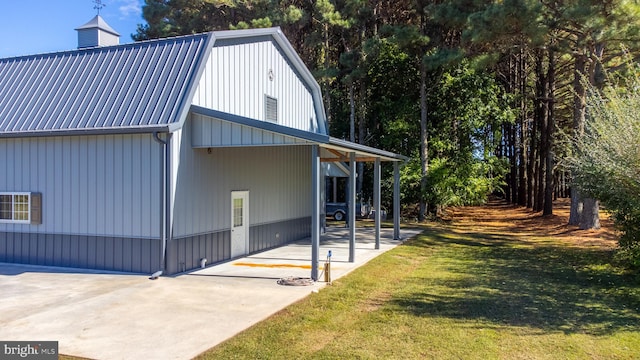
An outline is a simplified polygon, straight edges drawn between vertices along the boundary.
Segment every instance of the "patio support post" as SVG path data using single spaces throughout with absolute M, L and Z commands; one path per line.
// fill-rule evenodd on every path
M 394 164 L 394 176 L 393 199 L 393 209 L 394 223 L 393 240 L 400 240 L 400 183 L 399 162 L 395 161 Z
M 311 229 L 312 251 L 311 277 L 314 281 L 318 280 L 319 253 L 320 235 L 320 199 L 320 190 L 321 164 L 318 145 L 312 145 L 311 159 L 312 171 L 311 177 L 312 191 L 312 204 Z
M 350 152 L 350 166 L 349 183 L 348 187 L 349 191 L 348 208 L 349 231 L 350 235 L 349 240 L 349 262 L 355 262 L 355 240 L 356 206 L 356 156 L 355 152 Z
M 380 191 L 381 183 L 380 185 L 381 169 L 381 158 L 377 157 L 374 164 L 374 196 L 375 220 L 375 249 L 380 249 L 380 226 L 381 216 Z

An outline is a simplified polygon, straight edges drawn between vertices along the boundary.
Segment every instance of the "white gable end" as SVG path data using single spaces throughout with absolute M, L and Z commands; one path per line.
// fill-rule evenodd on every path
M 287 59 L 274 41 L 263 37 L 264 41 L 235 44 L 214 45 L 193 98 L 193 104 L 218 111 L 261 121 L 275 122 L 280 125 L 314 133 L 324 133 L 323 126 L 318 126 L 318 115 L 316 111 L 321 104 L 315 104 L 311 89 Z

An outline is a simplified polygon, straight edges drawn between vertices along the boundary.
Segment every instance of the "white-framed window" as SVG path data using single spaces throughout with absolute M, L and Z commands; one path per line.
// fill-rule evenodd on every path
M 37 224 L 41 223 L 41 194 L 28 192 L 0 192 L 0 222 L 7 223 L 12 223 Z

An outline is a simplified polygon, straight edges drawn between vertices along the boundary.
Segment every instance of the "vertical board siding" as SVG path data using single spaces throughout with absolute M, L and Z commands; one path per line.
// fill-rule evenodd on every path
M 172 140 L 174 157 L 173 168 L 173 236 L 177 238 L 192 235 L 230 229 L 231 225 L 230 212 L 231 190 L 248 190 L 250 207 L 249 221 L 251 226 L 295 219 L 311 215 L 310 179 L 312 174 L 309 169 L 310 151 L 309 146 L 284 146 L 237 148 L 212 148 L 210 153 L 205 149 L 192 149 L 190 142 L 190 131 L 191 121 L 187 121 L 179 136 L 174 135 Z
M 230 246 L 230 230 L 201 234 L 174 239 L 169 243 L 167 251 L 168 264 L 167 273 L 172 274 L 193 270 L 199 268 L 201 259 L 206 258 L 208 265 L 213 264 L 231 259 Z M 310 229 L 311 221 L 309 217 L 296 219 L 267 224 L 258 225 L 250 227 L 250 244 L 249 253 L 255 253 L 286 244 L 290 242 L 310 237 Z M 275 236 L 276 232 L 280 235 L 277 240 Z
M 199 114 L 190 114 L 192 124 L 191 139 L 193 147 L 246 146 L 275 145 L 306 144 L 305 140 L 260 129 L 240 124 L 233 123 L 228 121 Z
M 171 240 L 167 247 L 167 274 L 173 274 L 190 270 L 200 267 L 200 261 L 203 257 L 207 259 L 207 264 L 212 264 L 230 259 L 230 231 L 220 231 L 180 238 Z
M 249 252 L 253 253 L 280 246 L 301 239 L 308 238 L 310 235 L 311 217 L 303 217 L 305 218 L 296 219 L 280 222 L 258 225 L 250 227 L 249 238 Z
M 152 273 L 161 268 L 161 241 L 157 239 L 123 238 L 113 237 L 32 233 L 22 233 L 0 232 L 0 262 L 19 263 L 25 264 L 55 266 L 141 273 Z
M 193 104 L 212 109 L 258 120 L 265 121 L 265 94 L 278 99 L 278 124 L 306 131 L 315 132 L 319 130 L 311 91 L 305 83 L 291 66 L 274 41 L 264 41 L 254 43 L 218 46 L 213 48 L 193 99 Z M 270 70 L 273 75 L 273 80 L 268 79 Z
M 22 233 L 45 233 L 148 238 L 159 237 L 160 219 L 160 144 L 156 143 L 149 134 L 133 135 L 51 137 L 0 139 L 0 170 L 0 191 L 41 192 L 43 204 L 42 213 L 43 220 L 41 225 L 0 223 L 0 231 Z

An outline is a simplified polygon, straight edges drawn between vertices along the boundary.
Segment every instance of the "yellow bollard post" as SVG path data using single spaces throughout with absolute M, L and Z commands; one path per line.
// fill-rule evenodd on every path
M 327 283 L 331 283 L 331 276 L 330 272 L 331 272 L 330 266 L 330 262 L 325 262 L 324 267 L 324 281 Z

